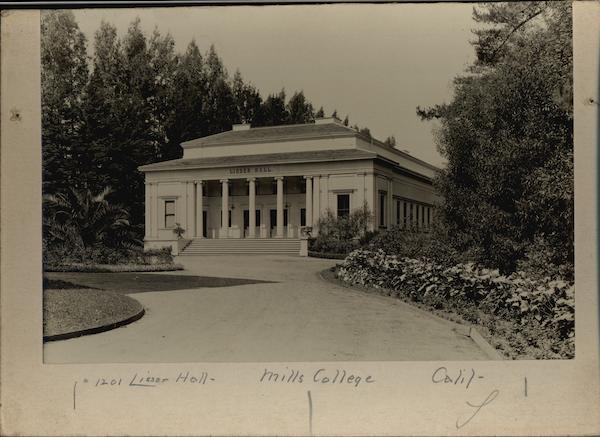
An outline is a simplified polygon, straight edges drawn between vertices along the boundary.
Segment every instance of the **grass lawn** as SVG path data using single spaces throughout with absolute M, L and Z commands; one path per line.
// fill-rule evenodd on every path
M 267 283 L 272 282 L 249 279 L 167 274 L 152 274 L 124 272 L 118 273 L 99 273 L 48 272 L 44 273 L 47 283 L 46 288 L 56 288 L 56 283 L 59 287 L 67 282 L 72 287 L 102 289 L 125 294 L 198 288 L 213 287 L 225 287 L 258 283 Z
M 143 309 L 142 305 L 136 300 L 122 294 L 103 290 L 75 288 L 45 289 L 43 296 L 43 334 L 45 338 L 60 335 L 116 324 L 139 314 Z
M 141 303 L 125 294 L 211 287 L 224 287 L 257 283 L 265 283 L 270 281 L 230 278 L 166 274 L 133 273 L 129 272 L 109 273 L 59 272 L 45 272 L 44 279 L 43 314 L 44 318 L 44 338 L 60 335 L 114 325 L 140 314 L 143 309 Z

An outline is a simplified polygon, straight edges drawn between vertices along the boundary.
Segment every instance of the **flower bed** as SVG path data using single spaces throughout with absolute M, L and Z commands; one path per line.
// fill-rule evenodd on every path
M 546 279 L 534 280 L 519 272 L 506 276 L 500 275 L 498 271 L 476 267 L 472 264 L 460 264 L 449 268 L 427 261 L 386 255 L 382 250 L 370 251 L 361 249 L 351 253 L 339 268 L 337 274 L 339 279 L 351 284 L 394 290 L 398 296 L 434 308 L 456 313 L 465 320 L 483 326 L 493 335 L 504 337 L 507 342 L 498 345 L 510 358 L 572 358 L 574 354 L 574 284 L 566 281 Z

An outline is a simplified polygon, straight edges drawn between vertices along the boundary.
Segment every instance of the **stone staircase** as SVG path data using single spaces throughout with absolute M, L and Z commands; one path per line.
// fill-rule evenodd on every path
M 229 239 L 194 239 L 185 247 L 179 255 L 182 256 L 244 254 L 274 254 L 299 255 L 300 249 L 300 239 L 277 239 L 273 238 L 269 239 L 242 239 L 233 238 Z

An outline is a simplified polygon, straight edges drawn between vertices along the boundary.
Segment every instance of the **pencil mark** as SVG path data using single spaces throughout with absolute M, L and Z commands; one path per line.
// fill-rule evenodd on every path
M 309 433 L 312 437 L 313 434 L 312 427 L 312 420 L 313 412 L 312 399 L 310 389 L 307 393 L 308 397 L 309 411 Z
M 493 390 L 481 404 L 473 404 L 467 401 L 467 405 L 475 409 L 474 410 L 473 414 L 466 420 L 461 424 L 459 423 L 459 419 L 457 419 L 456 424 L 456 428 L 459 429 L 463 427 L 469 423 L 479 412 L 482 408 L 494 401 L 499 394 L 499 390 Z
M 76 393 L 77 381 L 74 382 L 73 391 L 73 410 L 76 410 Z

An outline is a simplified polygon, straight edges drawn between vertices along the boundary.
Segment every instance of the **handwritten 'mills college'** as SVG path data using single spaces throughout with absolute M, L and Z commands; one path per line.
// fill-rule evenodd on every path
M 337 369 L 333 371 L 321 368 L 311 374 L 312 378 L 308 379 L 303 372 L 296 369 L 290 369 L 286 368 L 286 370 L 277 372 L 265 368 L 263 373 L 258 382 L 266 383 L 301 384 L 306 382 L 319 384 L 340 385 L 350 385 L 356 387 L 362 384 L 370 384 L 376 382 L 371 375 L 360 375 L 348 372 L 344 369 Z

